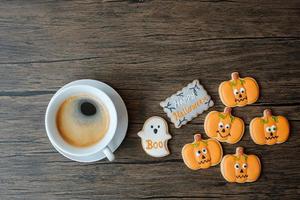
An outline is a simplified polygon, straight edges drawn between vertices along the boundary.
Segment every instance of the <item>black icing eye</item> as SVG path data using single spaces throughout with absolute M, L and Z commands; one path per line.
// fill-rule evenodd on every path
M 233 89 L 235 90 L 233 91 L 236 96 L 237 94 L 238 96 L 239 92 L 237 89 Z
M 151 128 L 153 128 L 153 125 L 151 125 Z
M 221 122 L 217 125 L 219 125 L 219 128 L 223 128 L 224 126 L 222 122 Z
M 239 164 L 237 163 L 234 165 L 235 169 L 239 169 Z
M 160 128 L 160 125 L 158 125 L 158 128 Z

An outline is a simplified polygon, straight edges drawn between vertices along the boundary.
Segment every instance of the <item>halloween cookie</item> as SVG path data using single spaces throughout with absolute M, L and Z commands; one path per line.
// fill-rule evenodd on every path
M 228 107 L 241 107 L 256 102 L 259 96 L 259 87 L 257 83 L 254 78 L 248 77 L 244 78 L 240 78 L 238 72 L 234 72 L 231 76 L 232 78 L 231 80 L 222 82 L 219 87 L 219 95 L 223 104 L 227 106 Z
M 195 142 L 184 145 L 183 149 L 182 150 L 182 155 L 184 162 L 188 168 L 192 169 L 193 170 L 204 169 L 217 165 L 221 161 L 223 153 L 222 147 L 220 143 L 217 140 L 213 139 L 204 140 L 201 138 L 201 134 L 195 134 L 194 137 L 194 141 Z
M 204 124 L 205 131 L 206 133 L 209 137 L 214 138 L 221 142 L 226 142 L 232 144 L 237 143 L 242 137 L 244 133 L 245 126 L 243 120 L 240 118 L 236 117 L 231 114 L 232 108 L 228 107 L 225 107 L 224 112 L 212 111 L 206 116 Z
M 163 107 L 164 112 L 168 114 L 167 115 L 174 124 L 176 128 L 180 128 L 183 125 L 190 121 L 198 115 L 202 113 L 210 107 L 214 105 L 214 104 L 210 97 L 205 90 L 202 85 L 200 85 L 198 80 L 195 80 L 191 83 L 190 83 L 179 91 L 160 103 L 160 106 Z
M 143 128 L 139 133 L 138 131 L 138 136 L 141 138 L 142 146 L 145 152 L 149 155 L 153 157 L 163 157 L 169 155 L 170 153 L 168 149 L 167 143 L 170 138 L 171 140 L 171 136 L 168 132 L 168 125 L 166 121 L 162 118 L 157 116 L 150 117 L 152 118 L 147 119 L 143 126 Z
M 259 158 L 255 155 L 245 155 L 243 147 L 237 147 L 236 149 L 236 153 L 234 154 L 229 154 L 224 156 L 221 163 L 221 172 L 223 177 L 229 182 L 243 183 L 248 182 L 252 182 L 256 181 L 259 177 L 261 172 L 261 166 Z
M 257 144 L 262 145 L 266 144 L 267 145 L 272 145 L 277 143 L 277 144 L 285 142 L 288 139 L 289 135 L 289 123 L 287 119 L 285 117 L 281 116 L 273 116 L 271 110 L 267 109 L 265 111 L 264 109 L 263 117 L 257 117 L 253 119 L 250 123 L 250 134 L 253 141 Z

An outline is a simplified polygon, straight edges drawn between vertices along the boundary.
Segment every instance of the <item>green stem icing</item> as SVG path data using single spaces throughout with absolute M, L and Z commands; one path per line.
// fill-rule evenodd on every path
M 198 147 L 199 145 L 199 143 L 197 142 L 195 142 L 191 144 L 195 147 Z
M 233 87 L 237 85 L 237 82 L 235 80 L 231 80 L 230 83 L 231 87 Z
M 242 85 L 245 83 L 245 80 L 243 79 L 239 79 Z
M 263 124 L 267 124 L 268 123 L 268 119 L 263 119 L 262 117 L 261 122 Z
M 194 147 L 198 147 L 200 142 L 201 142 L 205 145 L 203 146 L 207 146 L 208 145 L 207 141 L 202 140 L 197 142 L 192 143 L 192 144 Z
M 276 116 L 272 116 L 272 118 L 277 124 L 278 122 L 278 117 Z
M 226 115 L 224 115 L 221 113 L 219 113 L 219 117 L 222 119 L 225 119 Z
M 239 161 L 241 157 L 242 156 L 235 156 L 235 161 Z M 247 161 L 248 157 L 246 154 L 241 155 L 245 158 L 245 161 Z
M 230 116 L 231 123 L 234 121 L 235 117 L 231 115 Z

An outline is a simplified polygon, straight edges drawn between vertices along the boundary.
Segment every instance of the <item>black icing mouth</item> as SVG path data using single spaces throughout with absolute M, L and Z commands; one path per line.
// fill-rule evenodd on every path
M 211 161 L 210 159 L 206 159 L 208 160 L 203 160 L 197 163 L 201 165 L 202 164 L 203 164 L 207 163 Z
M 238 175 L 235 177 L 239 179 L 243 178 L 247 178 L 249 176 L 246 174 L 244 175 Z
M 276 136 L 265 137 L 266 141 L 267 140 L 277 139 L 278 138 L 277 134 Z
M 218 129 L 217 132 L 219 134 L 221 138 L 225 138 L 229 136 L 231 136 L 229 132 L 227 135 L 223 136 L 222 135 Z
M 245 98 L 235 99 L 236 104 L 237 103 L 242 102 L 248 99 L 246 98 L 248 97 L 243 97 Z

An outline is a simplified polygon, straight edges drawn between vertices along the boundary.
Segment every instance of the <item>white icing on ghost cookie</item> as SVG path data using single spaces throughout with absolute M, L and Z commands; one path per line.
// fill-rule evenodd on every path
M 170 138 L 171 140 L 171 136 L 168 132 L 168 125 L 166 121 L 162 118 L 157 116 L 153 116 L 145 121 L 143 128 L 139 133 L 138 131 L 138 136 L 141 138 L 142 146 L 145 152 L 149 155 L 153 157 L 163 157 L 169 155 L 170 153 L 168 149 L 167 143 Z

